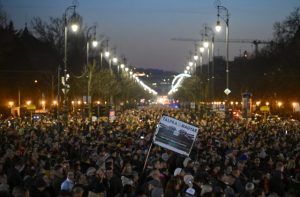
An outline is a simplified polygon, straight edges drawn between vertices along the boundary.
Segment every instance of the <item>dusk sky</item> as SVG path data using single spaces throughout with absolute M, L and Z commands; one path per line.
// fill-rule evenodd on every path
M 107 35 L 110 39 L 110 47 L 116 46 L 118 55 L 123 55 L 127 58 L 129 63 L 136 67 L 151 68 L 156 68 L 181 72 L 183 71 L 190 51 L 194 51 L 194 43 L 190 42 L 181 42 L 171 41 L 172 37 L 187 38 L 201 38 L 200 33 L 203 28 L 203 24 L 206 23 L 211 26 L 215 25 L 217 18 L 217 9 L 215 8 L 213 0 L 94 0 L 79 0 L 77 11 L 83 17 L 84 25 L 89 26 L 97 23 L 97 33 Z M 274 22 L 283 20 L 292 12 L 295 7 L 300 6 L 300 0 L 222 0 L 222 5 L 228 8 L 230 15 L 229 39 L 248 39 L 271 40 L 273 36 L 273 26 Z M 47 21 L 50 16 L 61 16 L 64 12 L 66 7 L 72 4 L 72 0 L 1 0 L 3 9 L 8 13 L 9 18 L 13 20 L 16 28 L 23 28 L 25 23 L 29 23 L 33 17 L 38 16 Z M 246 50 L 251 54 L 254 50 L 253 44 L 230 44 L 230 59 Z M 225 45 L 217 42 L 215 54 L 225 56 Z M 225 39 L 225 32 L 223 31 L 215 36 L 220 39 Z

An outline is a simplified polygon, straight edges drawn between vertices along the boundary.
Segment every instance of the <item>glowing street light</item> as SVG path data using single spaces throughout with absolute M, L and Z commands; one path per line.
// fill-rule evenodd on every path
M 27 102 L 26 100 L 26 105 L 31 105 L 31 101 L 29 99 Z
M 45 107 L 46 101 L 44 100 L 42 100 L 41 103 L 43 109 L 45 112 Z
M 199 58 L 198 55 L 194 55 L 194 59 L 196 62 Z
M 216 32 L 220 32 L 222 28 L 219 20 L 218 20 L 216 25 L 215 28 Z
M 90 43 L 92 43 L 92 47 L 94 48 L 98 46 L 98 41 L 96 39 L 96 26 L 94 25 L 88 28 L 86 36 L 87 40 L 86 46 L 87 54 L 87 60 L 86 65 L 90 64 L 89 63 L 89 49 Z M 91 35 L 91 30 L 92 31 L 93 31 L 91 36 L 90 33 Z
M 14 102 L 13 101 L 9 101 L 8 104 L 9 108 L 12 108 L 14 106 Z
M 208 48 L 209 44 L 209 43 L 206 39 L 203 43 L 203 47 L 206 48 Z
M 262 103 L 260 101 L 256 101 L 256 105 L 258 106 Z
M 117 64 L 118 62 L 118 58 L 116 57 L 115 56 L 112 60 L 114 64 Z
M 92 45 L 94 48 L 97 47 L 99 42 L 97 40 L 93 40 L 92 43 Z
M 78 32 L 79 28 L 79 25 L 75 23 L 73 24 L 71 24 L 71 30 L 74 32 Z
M 205 49 L 202 45 L 199 49 L 200 52 L 203 53 Z
M 268 106 L 271 104 L 268 102 L 265 103 L 267 107 Z
M 105 51 L 104 55 L 107 59 L 110 55 L 110 52 L 109 51 Z
M 282 102 L 278 102 L 277 104 L 279 108 L 282 106 Z
M 297 103 L 295 102 L 292 103 L 293 111 L 294 113 L 296 110 Z

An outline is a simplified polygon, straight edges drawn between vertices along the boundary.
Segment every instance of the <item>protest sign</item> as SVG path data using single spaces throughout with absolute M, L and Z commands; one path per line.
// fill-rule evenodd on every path
M 183 155 L 188 156 L 189 156 L 190 153 L 198 132 L 198 128 L 192 125 L 167 116 L 162 116 L 156 130 L 153 140 L 154 144 L 158 145 L 162 147 Z

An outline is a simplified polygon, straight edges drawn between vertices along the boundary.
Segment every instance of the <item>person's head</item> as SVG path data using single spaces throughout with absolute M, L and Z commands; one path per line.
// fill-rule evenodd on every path
M 40 177 L 36 179 L 35 182 L 35 186 L 38 190 L 42 191 L 45 190 L 46 186 L 47 188 L 47 184 L 44 180 L 43 177 Z
M 156 169 L 161 169 L 161 162 L 157 159 L 158 160 L 154 160 L 153 163 L 153 168 Z
M 113 177 L 113 168 L 111 167 L 107 167 L 106 170 L 106 176 L 109 180 L 110 179 Z
M 284 169 L 284 164 L 283 163 L 279 161 L 279 162 L 276 163 L 276 170 L 277 170 L 282 172 Z
M 148 190 L 150 191 L 154 189 L 155 188 L 161 188 L 161 184 L 160 181 L 154 179 L 148 182 Z
M 29 194 L 27 190 L 21 186 L 15 186 L 12 191 L 12 196 L 15 197 L 29 197 Z
M 250 193 L 253 193 L 254 192 L 255 186 L 253 183 L 249 182 L 248 182 L 245 187 L 245 190 Z
M 269 166 L 273 166 L 274 163 L 272 157 L 269 157 L 267 161 Z
M 181 180 L 179 177 L 174 177 L 170 179 L 167 184 L 166 189 L 167 190 L 173 191 L 176 190 L 180 190 L 182 181 Z
M 151 171 L 150 176 L 154 179 L 159 180 L 160 176 L 160 171 L 157 169 L 155 169 Z
M 90 177 L 95 175 L 96 173 L 96 169 L 93 167 L 89 167 L 87 170 L 86 175 Z
M 266 196 L 263 189 L 261 188 L 256 188 L 253 193 L 254 196 L 259 197 L 265 197 Z
M 72 189 L 72 193 L 73 197 L 82 197 L 84 192 L 84 188 L 83 190 L 82 186 L 78 185 L 75 185 Z
M 63 174 L 63 166 L 61 165 L 56 165 L 54 168 L 55 171 L 61 174 Z
M 101 179 L 103 179 L 105 176 L 105 171 L 101 168 L 99 168 L 96 172 L 96 176 Z
M 7 184 L 7 175 L 1 172 L 0 175 L 0 184 Z
M 123 174 L 131 174 L 132 172 L 132 165 L 128 162 L 126 163 L 125 164 L 122 171 Z
M 72 193 L 68 191 L 64 190 L 61 190 L 58 195 L 58 197 L 72 197 Z
M 259 166 L 260 164 L 260 158 L 258 157 L 257 156 L 254 160 L 254 164 L 255 166 Z
M 67 174 L 67 178 L 72 181 L 76 180 L 75 179 L 75 176 L 73 171 L 69 171 Z

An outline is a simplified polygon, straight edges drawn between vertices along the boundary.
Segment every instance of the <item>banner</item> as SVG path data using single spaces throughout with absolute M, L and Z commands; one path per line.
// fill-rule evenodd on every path
M 192 125 L 167 116 L 162 116 L 156 130 L 153 140 L 154 144 L 158 145 L 162 147 L 183 155 L 188 156 L 189 156 L 190 153 L 198 132 L 198 128 Z

